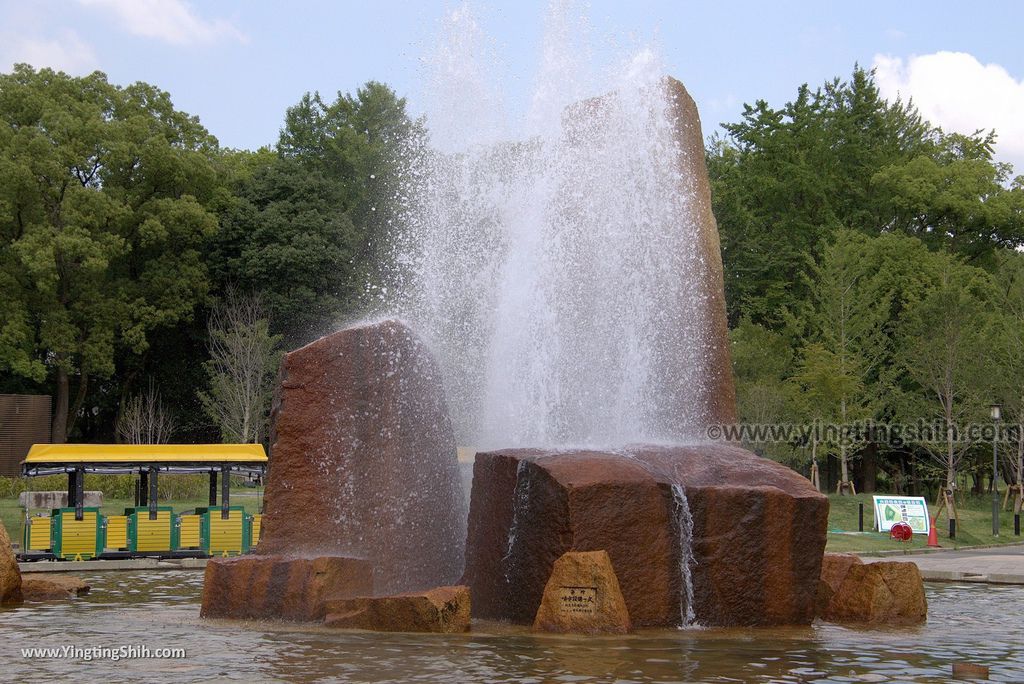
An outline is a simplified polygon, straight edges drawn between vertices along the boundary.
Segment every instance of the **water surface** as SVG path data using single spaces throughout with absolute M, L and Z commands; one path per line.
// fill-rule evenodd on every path
M 925 627 L 881 630 L 852 629 L 828 624 L 782 629 L 651 630 L 624 637 L 567 637 L 530 634 L 526 629 L 493 623 L 474 623 L 474 633 L 463 635 L 420 635 L 343 632 L 284 624 L 212 622 L 198 619 L 203 573 L 194 571 L 147 571 L 83 574 L 95 587 L 90 595 L 65 603 L 49 603 L 0 611 L 0 670 L 4 681 L 118 681 L 417 682 L 814 682 L 949 681 L 952 662 L 967 661 L 990 665 L 993 681 L 1024 681 L 1024 626 L 1018 607 L 1024 604 L 1024 587 L 944 584 L 927 584 L 930 618 Z M 123 660 L 27 659 L 19 654 L 24 646 L 136 646 L 186 648 L 187 658 Z

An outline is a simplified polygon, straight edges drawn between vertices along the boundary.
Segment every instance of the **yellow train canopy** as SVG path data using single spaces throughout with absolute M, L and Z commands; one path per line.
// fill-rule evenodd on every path
M 225 469 L 236 471 L 264 471 L 269 460 L 261 444 L 86 444 L 34 444 L 23 462 L 23 473 L 30 476 L 65 472 L 79 468 L 89 472 L 126 473 L 152 468 L 166 472 L 203 472 Z

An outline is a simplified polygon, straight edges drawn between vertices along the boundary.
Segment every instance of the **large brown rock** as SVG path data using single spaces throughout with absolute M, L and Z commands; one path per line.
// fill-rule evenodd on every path
M 26 573 L 22 575 L 22 594 L 25 601 L 65 600 L 70 598 L 88 593 L 91 588 L 87 582 L 78 577 L 52 572 L 50 573 Z
M 920 571 L 914 563 L 897 561 L 865 563 L 858 557 L 851 554 L 825 554 L 822 564 L 821 578 L 818 593 L 818 617 L 833 622 L 897 625 L 925 623 L 927 617 L 927 603 Z
M 707 625 L 807 624 L 812 621 L 826 535 L 828 501 L 807 480 L 786 467 L 733 446 L 710 444 L 678 447 L 634 446 L 616 452 L 511 450 L 477 454 L 474 470 L 464 581 L 472 588 L 474 616 L 526 623 L 533 621 L 556 559 L 568 551 L 606 550 L 614 567 L 634 627 L 677 625 L 684 621 L 687 601 L 681 561 L 686 518 L 681 513 L 680 484 L 684 487 L 692 523 L 692 563 L 693 609 L 697 622 Z
M 22 580 L 21 576 L 10 538 L 3 524 L 0 522 L 0 604 L 16 604 L 22 602 Z
M 327 627 L 357 629 L 390 632 L 419 632 L 456 633 L 469 631 L 471 614 L 469 588 L 464 586 L 438 587 L 424 592 L 377 597 L 363 597 L 328 601 L 324 623 Z
M 631 627 L 630 619 L 615 572 L 608 554 L 604 550 L 589 552 L 567 552 L 555 562 L 534 621 L 533 631 L 567 633 L 628 633 Z
M 687 197 L 688 220 L 695 226 L 700 265 L 704 272 L 699 275 L 700 296 L 694 298 L 693 305 L 700 310 L 695 313 L 703 323 L 700 343 L 703 365 L 699 373 L 703 404 L 703 417 L 707 424 L 724 424 L 737 422 L 736 397 L 730 353 L 724 285 L 724 273 L 719 234 L 712 208 L 710 185 L 705 159 L 705 144 L 698 110 L 694 101 L 680 81 L 666 76 L 664 83 L 670 114 L 674 122 L 677 157 L 676 167 L 680 197 Z M 673 379 L 679 383 L 691 382 L 682 368 L 673 368 L 671 364 L 663 372 L 682 374 Z M 687 407 L 673 406 L 669 409 L 683 415 Z
M 372 594 L 374 589 L 372 568 L 366 560 L 335 556 L 304 558 L 244 555 L 239 557 L 209 559 L 205 571 L 201 618 L 272 619 L 311 622 L 321 621 L 324 617 L 326 602 L 331 599 Z
M 404 324 L 388 320 L 343 329 L 286 355 L 274 407 L 271 456 L 266 492 L 262 539 L 256 554 L 315 555 L 342 555 L 366 558 L 372 564 L 377 593 L 387 594 L 453 584 L 462 570 L 465 533 L 465 511 L 454 439 L 438 369 L 426 348 Z

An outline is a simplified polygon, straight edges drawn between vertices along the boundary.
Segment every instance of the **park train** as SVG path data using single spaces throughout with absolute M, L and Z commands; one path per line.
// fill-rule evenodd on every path
M 169 558 L 200 558 L 238 555 L 246 552 L 260 540 L 262 514 L 247 514 L 243 506 L 230 506 L 230 475 L 245 475 L 259 483 L 265 474 L 268 460 L 262 444 L 181 445 L 177 444 L 135 445 L 35 444 L 22 463 L 22 474 L 28 477 L 68 474 L 67 506 L 51 509 L 48 513 L 27 515 L 19 560 L 76 560 L 150 557 Z M 117 515 L 102 513 L 98 506 L 85 506 L 84 474 L 136 474 L 135 504 Z M 209 475 L 209 505 L 175 513 L 171 506 L 157 505 L 158 476 L 198 473 Z

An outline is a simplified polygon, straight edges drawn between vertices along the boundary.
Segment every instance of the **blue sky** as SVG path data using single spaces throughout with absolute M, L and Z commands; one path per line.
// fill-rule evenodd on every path
M 948 130 L 998 129 L 998 156 L 1024 174 L 1024 50 L 1021 46 L 1024 2 L 967 3 L 938 0 L 927 2 L 699 2 L 643 0 L 616 2 L 575 2 L 574 12 L 588 15 L 594 62 L 610 61 L 633 47 L 654 43 L 671 73 L 685 83 L 699 105 L 706 134 L 739 117 L 743 103 L 762 98 L 777 106 L 790 99 L 801 82 L 817 85 L 832 77 L 849 75 L 855 62 L 879 68 L 879 83 L 886 95 L 912 95 L 924 114 Z M 422 58 L 435 47 L 444 15 L 459 5 L 451 2 L 363 2 L 228 0 L 0 0 L 0 71 L 21 60 L 78 74 L 100 68 L 116 84 L 144 80 L 171 92 L 177 107 L 196 115 L 226 147 L 254 148 L 275 142 L 286 109 L 308 91 L 352 91 L 367 80 L 383 80 L 409 99 L 412 112 L 421 111 L 423 88 Z M 512 107 L 524 107 L 538 62 L 547 0 L 477 3 L 471 5 L 500 60 L 499 83 Z

